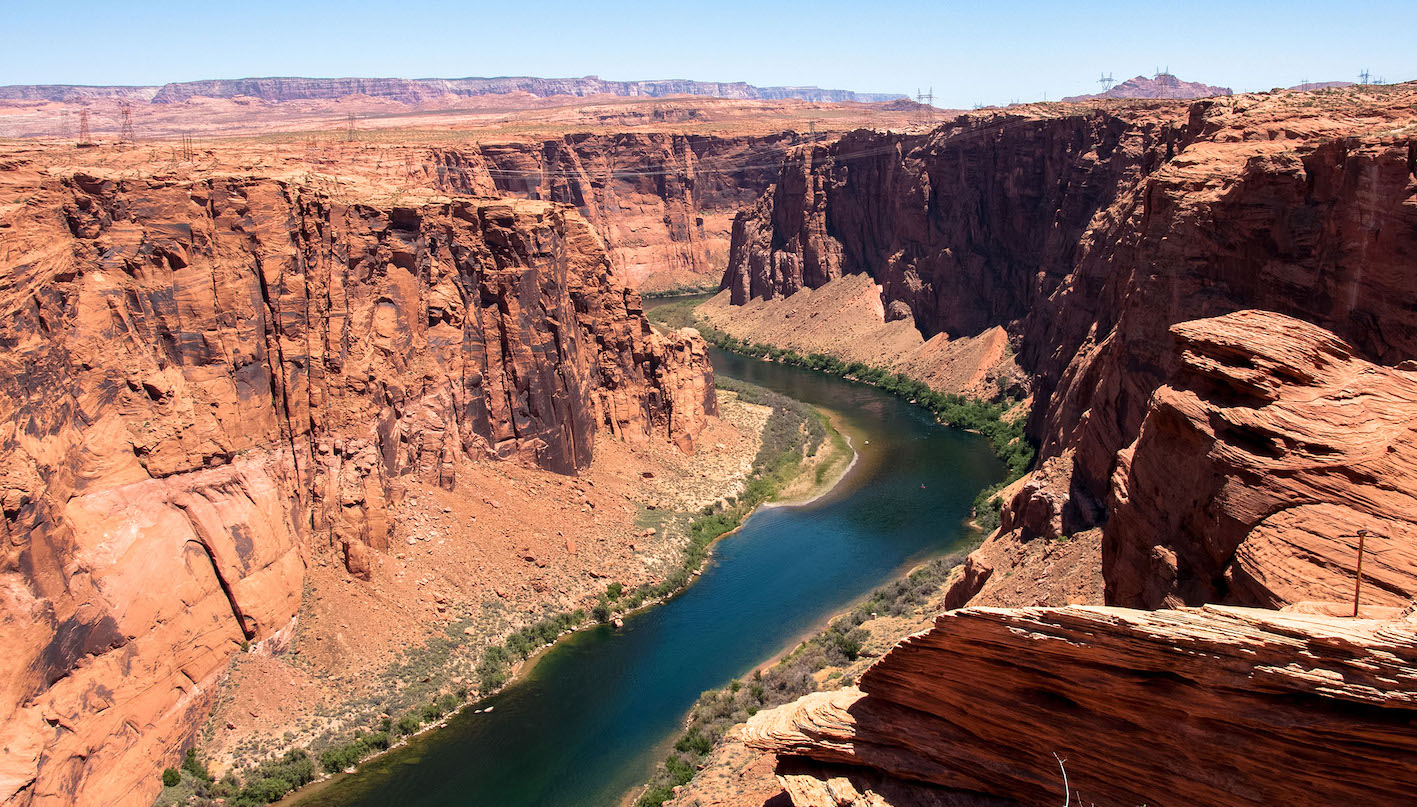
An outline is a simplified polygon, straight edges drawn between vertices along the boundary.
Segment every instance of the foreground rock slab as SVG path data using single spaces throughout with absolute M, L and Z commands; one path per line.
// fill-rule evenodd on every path
M 1312 805 L 1409 803 L 1417 779 L 1417 618 L 1357 619 L 1220 606 L 1152 612 L 1109 607 L 996 609 L 970 608 L 942 614 L 932 629 L 905 640 L 863 675 L 860 687 L 816 694 L 756 716 L 743 732 L 748 745 L 778 754 L 780 778 L 797 807 L 950 803 L 948 795 L 986 794 L 1031 805 L 1063 799 L 1062 759 L 1073 796 L 1084 803 L 1139 805 Z

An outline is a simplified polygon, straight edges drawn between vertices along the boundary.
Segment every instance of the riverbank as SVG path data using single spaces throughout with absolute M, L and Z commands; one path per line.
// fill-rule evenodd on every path
M 197 744 L 202 768 L 216 772 L 211 782 L 188 770 L 157 798 L 160 805 L 223 797 L 230 803 L 248 784 L 268 779 L 260 795 L 273 795 L 282 781 L 287 791 L 307 778 L 304 763 L 282 764 L 288 752 L 306 755 L 313 778 L 325 774 L 320 756 L 333 748 L 361 760 L 445 720 L 477 694 L 479 661 L 485 649 L 520 634 L 535 649 L 577 625 L 592 624 L 588 614 L 611 580 L 630 590 L 658 583 L 680 566 L 691 512 L 743 493 L 771 409 L 739 401 L 730 393 L 693 456 L 661 443 L 633 444 L 598 436 L 594 464 L 576 478 L 509 463 L 479 463 L 458 469 L 459 490 L 451 492 L 410 479 L 397 480 L 401 495 L 387 516 L 395 525 L 391 549 L 373 557 L 369 582 L 354 581 L 334 565 L 312 564 L 299 613 L 282 646 L 255 647 L 232 660 Z M 647 505 L 683 511 L 684 519 L 648 535 L 641 521 Z M 517 675 L 529 670 L 518 660 Z
M 647 610 L 680 592 L 699 572 L 713 542 L 735 530 L 754 509 L 788 486 L 813 496 L 821 495 L 841 477 L 825 471 L 850 465 L 849 442 L 825 417 L 802 404 L 750 385 L 733 385 L 734 389 L 719 390 L 724 412 L 772 412 L 766 417 L 754 416 L 759 429 L 758 450 L 748 470 L 734 486 L 720 490 L 717 499 L 706 503 L 701 485 L 685 484 L 661 485 L 635 521 L 641 537 L 672 534 L 684 560 L 657 583 L 632 587 L 611 582 L 589 609 L 551 617 L 483 650 L 475 675 L 479 685 L 476 702 L 433 716 L 421 725 L 405 716 L 395 721 L 389 716 L 372 733 L 388 748 L 368 746 L 369 733 L 326 752 L 336 771 L 345 769 L 345 761 L 362 766 L 396 751 L 430 730 L 444 726 L 459 712 L 480 711 L 489 696 L 530 673 L 558 639 L 587 626 L 619 619 Z M 302 803 L 314 798 L 340 780 L 336 774 L 291 796 L 286 803 Z M 666 503 L 696 509 L 698 514 L 685 509 L 665 510 Z
M 845 612 L 834 616 L 828 624 L 748 675 L 702 695 L 688 715 L 684 729 L 649 784 L 625 801 L 635 807 L 657 807 L 667 801 L 678 807 L 757 807 L 781 792 L 773 773 L 775 758 L 747 748 L 738 737 L 744 722 L 758 711 L 786 703 L 811 692 L 851 685 L 862 672 L 903 638 L 930 627 L 950 585 L 959 574 L 966 551 L 958 551 L 920 564 L 903 576 L 879 588 Z
M 761 505 L 766 508 L 792 506 L 804 506 L 815 502 L 837 491 L 857 463 L 859 457 L 845 422 L 838 413 L 816 407 L 815 411 L 822 421 L 827 433 L 827 439 L 815 454 L 804 459 L 796 477 L 769 501 Z
M 695 327 L 708 343 L 724 351 L 799 367 L 874 386 L 931 412 L 941 424 L 980 434 L 987 438 L 995 452 L 1010 468 L 1010 477 L 994 489 L 980 494 L 984 502 L 1001 486 L 1021 477 L 1032 465 L 1036 452 L 1023 433 L 1032 400 L 1011 384 L 1001 384 L 986 397 L 962 394 L 933 386 L 929 379 L 867 361 L 847 361 L 836 355 L 824 353 L 805 354 L 774 344 L 757 342 L 721 331 L 699 313 L 710 300 L 697 296 L 658 305 L 646 310 L 646 318 L 658 327 L 670 329 Z M 722 303 L 722 293 L 712 299 Z
M 759 467 L 736 500 L 691 514 L 699 537 L 712 540 L 712 557 L 690 586 L 658 607 L 637 609 L 618 630 L 606 624 L 568 636 L 487 704 L 496 710 L 485 714 L 463 713 L 411 747 L 361 763 L 359 773 L 335 781 L 305 807 L 362 807 L 398 803 L 412 807 L 444 807 L 455 803 L 541 804 L 550 807 L 604 807 L 646 780 L 698 694 L 749 671 L 914 561 L 957 547 L 972 534 L 965 527 L 971 492 L 1001 478 L 1004 470 L 981 441 L 960 431 L 938 428 L 928 414 L 874 388 L 791 367 L 711 350 L 716 373 L 728 385 L 740 378 L 803 406 L 803 401 L 841 415 L 861 458 L 837 491 L 806 506 L 760 508 L 745 523 L 740 519 L 774 482 L 798 477 L 809 438 L 823 450 L 830 441 L 824 429 L 814 439 L 802 417 L 765 425 Z M 637 591 L 605 591 L 616 607 L 633 605 Z M 669 519 L 664 507 L 640 511 L 644 519 Z

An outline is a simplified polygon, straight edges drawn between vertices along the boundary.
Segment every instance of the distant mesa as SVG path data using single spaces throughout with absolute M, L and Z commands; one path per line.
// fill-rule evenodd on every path
M 676 95 L 691 95 L 750 100 L 796 99 L 815 102 L 882 102 L 905 98 L 903 94 L 869 93 L 814 87 L 760 87 L 741 82 L 709 82 L 689 80 L 607 81 L 595 76 L 577 78 L 506 77 L 441 79 L 276 77 L 208 80 L 171 83 L 157 86 L 0 85 L 0 100 L 73 102 L 101 98 L 140 100 L 157 104 L 182 102 L 195 97 L 227 98 L 246 96 L 269 102 L 305 100 L 331 100 L 357 94 L 409 104 L 417 104 L 448 96 L 502 95 L 521 92 L 541 97 L 606 95 L 628 97 L 662 97 Z
M 1216 96 L 1228 96 L 1233 94 L 1232 88 L 1208 85 L 1198 82 L 1186 82 L 1169 73 L 1159 73 L 1151 78 L 1139 75 L 1126 81 L 1122 82 L 1102 93 L 1065 97 L 1063 102 L 1073 102 L 1104 99 L 1189 99 Z
M 1357 82 L 1347 81 L 1326 81 L 1322 82 L 1304 82 L 1288 88 L 1289 90 L 1305 92 L 1326 89 L 1339 89 L 1354 86 Z
M 881 109 L 885 111 L 899 111 L 912 112 L 926 109 L 928 105 L 911 99 L 907 97 L 901 97 L 884 104 Z

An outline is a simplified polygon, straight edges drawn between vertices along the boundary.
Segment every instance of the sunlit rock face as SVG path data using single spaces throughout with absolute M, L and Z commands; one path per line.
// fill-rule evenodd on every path
M 570 207 L 544 202 L 446 200 L 395 207 L 339 202 L 301 185 L 255 175 L 182 182 L 83 175 L 35 176 L 21 203 L 4 208 L 0 387 L 4 556 L 0 557 L 0 736 L 0 804 L 151 804 L 163 765 L 174 764 L 204 718 L 227 659 L 243 647 L 277 653 L 290 637 L 307 564 L 322 553 L 367 577 L 372 554 L 388 549 L 391 480 L 402 475 L 455 490 L 461 464 L 509 458 L 571 475 L 588 465 L 597 429 L 631 440 L 671 439 L 687 451 L 716 404 L 706 348 L 694 331 L 655 335 L 642 317 L 638 296 L 622 284 L 594 230 Z

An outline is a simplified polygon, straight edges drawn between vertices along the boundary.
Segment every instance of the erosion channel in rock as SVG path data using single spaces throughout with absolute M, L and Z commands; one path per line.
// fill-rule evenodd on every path
M 520 681 L 446 725 L 299 799 L 301 807 L 401 804 L 410 806 L 520 804 L 556 807 L 613 805 L 647 778 L 699 693 L 744 674 L 893 575 L 931 555 L 958 550 L 972 537 L 966 521 L 977 490 L 1003 477 L 1005 471 L 981 437 L 938 426 L 927 413 L 871 387 L 808 371 L 716 351 L 711 355 L 717 375 L 741 379 L 839 413 L 860 454 L 855 466 L 832 493 L 805 506 L 766 508 L 752 515 L 739 532 L 720 540 L 701 578 L 669 602 L 627 618 L 620 630 L 607 625 L 575 634 L 552 649 Z

